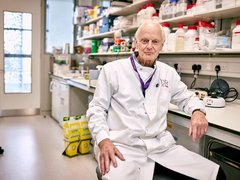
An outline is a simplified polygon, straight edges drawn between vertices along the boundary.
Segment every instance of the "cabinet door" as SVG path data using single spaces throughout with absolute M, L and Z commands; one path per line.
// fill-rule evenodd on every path
M 57 120 L 58 116 L 57 110 L 60 102 L 58 97 L 59 95 L 59 84 L 57 80 L 53 79 L 51 83 L 52 83 L 52 110 L 51 114 L 53 118 Z
M 69 106 L 70 102 L 69 104 L 70 94 L 70 88 L 68 84 L 61 82 L 59 86 L 59 102 L 60 100 L 59 106 L 59 110 L 58 108 L 59 113 L 58 116 L 59 114 L 59 118 L 58 120 L 61 127 L 62 125 L 62 121 L 63 117 L 70 116 L 70 108 Z

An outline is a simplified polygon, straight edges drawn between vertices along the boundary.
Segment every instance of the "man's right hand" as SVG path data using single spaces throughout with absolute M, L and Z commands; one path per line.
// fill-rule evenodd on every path
M 111 141 L 110 139 L 104 139 L 98 144 L 100 149 L 100 164 L 101 174 L 103 175 L 109 172 L 110 168 L 110 163 L 112 163 L 114 167 L 117 167 L 117 163 L 116 156 L 121 160 L 124 161 L 125 159 L 121 153 Z

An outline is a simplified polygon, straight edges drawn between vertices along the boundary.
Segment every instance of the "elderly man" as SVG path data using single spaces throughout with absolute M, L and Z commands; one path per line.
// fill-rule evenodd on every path
M 148 180 L 152 179 L 155 163 L 157 163 L 167 168 L 192 178 L 205 180 L 216 179 L 219 167 L 217 164 L 199 155 L 188 150 L 182 146 L 176 144 L 171 134 L 167 130 L 167 118 L 168 106 L 170 102 L 176 105 L 183 111 L 192 115 L 189 128 L 189 135 L 194 141 L 202 137 L 206 132 L 208 127 L 208 123 L 205 117 L 204 105 L 192 92 L 188 91 L 186 85 L 181 81 L 179 76 L 173 68 L 156 60 L 163 46 L 164 38 L 160 24 L 151 22 L 147 22 L 139 27 L 135 35 L 135 43 L 138 51 L 129 58 L 123 59 L 108 63 L 104 66 L 100 74 L 96 90 L 93 99 L 89 105 L 87 115 L 89 122 L 89 127 L 96 144 L 96 156 L 104 179 L 121 180 L 125 179 Z

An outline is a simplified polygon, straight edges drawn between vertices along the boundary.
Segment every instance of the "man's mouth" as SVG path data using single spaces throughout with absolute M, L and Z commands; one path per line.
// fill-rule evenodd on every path
M 148 55 L 152 55 L 154 53 L 150 52 L 147 52 L 144 54 Z

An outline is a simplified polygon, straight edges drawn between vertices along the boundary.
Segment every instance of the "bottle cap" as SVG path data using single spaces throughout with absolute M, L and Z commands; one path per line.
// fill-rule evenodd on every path
M 188 26 L 188 30 L 197 30 L 196 26 Z
M 162 27 L 170 27 L 170 24 L 168 23 L 162 23 L 162 25 L 161 23 Z
M 239 18 L 236 22 L 236 25 L 240 25 L 240 19 Z
M 183 28 L 183 24 L 178 24 L 178 28 Z

